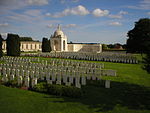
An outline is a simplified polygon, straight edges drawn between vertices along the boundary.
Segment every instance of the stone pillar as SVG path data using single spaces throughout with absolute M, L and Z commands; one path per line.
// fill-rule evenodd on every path
M 81 85 L 86 85 L 86 78 L 87 77 L 83 76 L 81 78 Z
M 107 80 L 105 82 L 105 88 L 110 88 L 110 82 L 111 81 Z
M 32 80 L 31 87 L 33 88 L 37 83 L 37 78 L 33 78 Z
M 6 73 L 4 76 L 3 74 L 2 81 L 4 82 L 8 82 L 8 77 Z
M 80 79 L 80 77 L 76 76 L 75 79 L 75 87 L 80 88 L 81 88 Z
M 14 80 L 14 75 L 12 73 L 10 76 L 10 81 Z
M 18 76 L 17 78 L 18 86 L 22 85 L 23 82 L 22 79 L 23 81 L 22 77 L 23 76 Z
M 29 76 L 26 76 L 25 79 L 25 86 L 28 87 L 29 87 L 29 83 L 30 79 Z

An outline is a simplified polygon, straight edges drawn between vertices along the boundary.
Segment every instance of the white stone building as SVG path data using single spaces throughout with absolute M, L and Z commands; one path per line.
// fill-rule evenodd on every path
M 58 25 L 57 29 L 54 33 L 50 38 L 51 47 L 52 51 L 61 52 L 94 52 L 98 53 L 102 52 L 102 45 L 98 43 L 67 43 L 67 37 L 63 32 L 61 29 L 60 25 Z M 30 51 L 40 51 L 42 50 L 41 46 L 42 48 L 42 42 L 34 41 L 21 41 L 21 45 L 20 47 L 21 51 L 27 52 Z M 2 48 L 5 53 L 6 51 L 6 41 L 3 41 L 3 43 Z
M 20 44 L 20 50 L 25 52 L 32 51 L 41 51 L 42 50 L 41 46 L 42 48 L 42 43 L 37 41 L 21 41 Z M 3 52 L 6 52 L 6 41 L 3 41 L 3 45 L 2 46 Z
M 57 30 L 53 33 L 55 34 L 50 37 L 51 47 L 52 51 L 58 51 L 62 52 L 63 51 L 67 52 L 68 50 L 67 41 L 67 37 L 63 32 L 63 30 L 62 32 L 60 26 L 58 26 Z
M 57 28 L 57 29 L 51 37 L 50 39 L 52 51 L 68 52 L 96 52 L 98 53 L 102 52 L 102 45 L 98 43 L 67 43 L 67 37 L 63 32 L 60 27 L 59 25 Z

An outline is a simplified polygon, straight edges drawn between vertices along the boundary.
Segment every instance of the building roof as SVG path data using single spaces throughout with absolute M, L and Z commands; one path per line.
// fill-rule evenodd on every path
M 57 29 L 54 33 L 54 37 L 60 36 L 63 37 L 65 36 L 62 30 L 61 31 L 61 27 L 62 26 L 58 25 Z

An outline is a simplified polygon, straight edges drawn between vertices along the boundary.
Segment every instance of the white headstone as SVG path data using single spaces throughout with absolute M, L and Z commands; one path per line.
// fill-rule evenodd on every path
M 105 88 L 110 88 L 110 82 L 111 81 L 107 80 L 105 82 Z

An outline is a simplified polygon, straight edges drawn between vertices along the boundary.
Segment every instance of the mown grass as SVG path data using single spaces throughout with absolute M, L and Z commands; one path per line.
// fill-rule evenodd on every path
M 150 113 L 150 74 L 149 74 L 141 68 L 142 64 L 129 64 L 117 63 L 103 62 L 99 62 L 105 64 L 105 68 L 117 70 L 117 77 L 102 77 L 102 79 L 106 79 L 111 80 L 111 87 L 110 89 L 106 89 L 104 88 L 104 84 L 100 84 L 99 82 L 95 82 L 94 84 L 89 84 L 85 86 L 81 87 L 84 92 L 84 96 L 80 98 L 76 99 L 64 97 L 42 94 L 38 93 L 14 88 L 10 88 L 0 85 L 0 112 L 3 113 Z

